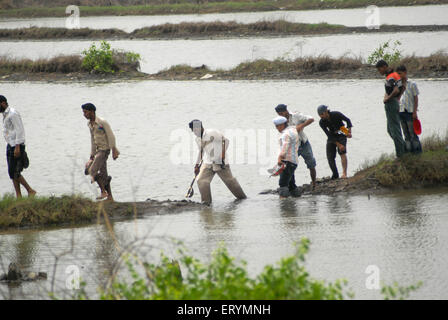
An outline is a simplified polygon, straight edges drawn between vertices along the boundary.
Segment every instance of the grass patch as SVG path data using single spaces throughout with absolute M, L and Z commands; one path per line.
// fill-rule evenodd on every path
M 139 72 L 140 66 L 140 55 L 132 52 L 127 52 L 119 50 L 111 49 L 107 42 L 103 41 L 98 49 L 94 44 L 89 49 L 83 52 L 83 56 L 79 55 L 59 56 L 48 59 L 40 59 L 36 60 L 12 58 L 5 56 L 0 56 L 0 74 L 23 73 L 62 73 L 64 74 L 77 72 L 92 73 L 132 73 Z
M 388 6 L 406 6 L 436 4 L 443 4 L 448 3 L 448 0 L 323 0 L 288 0 L 268 1 L 247 0 L 239 1 L 235 0 L 231 1 L 222 1 L 216 0 L 198 4 L 198 1 L 192 0 L 180 0 L 175 3 L 169 0 L 165 1 L 159 1 L 151 5 L 144 5 L 146 1 L 142 0 L 133 1 L 119 0 L 113 2 L 120 5 L 111 6 L 109 1 L 93 0 L 80 0 L 76 3 L 80 5 L 81 16 L 122 15 L 153 15 L 176 14 L 214 13 L 237 12 L 266 11 L 279 10 L 301 10 L 347 8 L 352 8 L 365 7 L 369 5 Z M 0 17 L 62 17 L 66 16 L 65 11 L 66 6 L 72 4 L 72 1 L 65 0 L 53 1 L 46 0 L 42 1 L 33 1 L 21 2 L 10 0 L 4 0 L 0 5 Z
M 421 140 L 423 153 L 419 155 L 408 154 L 399 159 L 395 159 L 393 155 L 389 155 L 383 154 L 379 159 L 362 164 L 355 176 L 360 175 L 367 179 L 376 179 L 383 187 L 397 187 L 410 188 L 419 185 L 437 185 L 448 184 L 448 132 L 444 137 L 434 134 Z
M 17 199 L 11 195 L 4 195 L 0 200 L 0 229 L 15 227 L 36 226 L 57 225 L 67 223 L 79 223 L 91 221 L 96 217 L 98 210 L 98 205 L 90 200 L 79 196 L 43 197 L 25 198 Z
M 269 60 L 263 59 L 242 63 L 235 67 L 229 70 L 212 70 L 203 64 L 201 67 L 193 67 L 186 65 L 177 65 L 164 70 L 154 76 L 161 78 L 186 78 L 190 76 L 202 76 L 208 73 L 214 74 L 219 77 L 228 78 L 234 77 L 239 78 L 249 77 L 250 78 L 275 78 L 280 76 L 284 78 L 294 78 L 304 76 L 337 73 L 345 74 L 344 79 L 347 71 L 361 71 L 360 74 L 365 78 L 378 78 L 377 70 L 372 66 L 364 62 L 362 58 L 341 57 L 335 58 L 325 55 L 314 57 L 303 57 L 292 60 L 281 58 L 274 60 Z M 416 76 L 425 72 L 438 73 L 446 72 L 448 67 L 448 54 L 442 52 L 438 52 L 428 57 L 417 57 L 413 56 L 403 58 L 399 63 L 407 66 L 411 76 Z

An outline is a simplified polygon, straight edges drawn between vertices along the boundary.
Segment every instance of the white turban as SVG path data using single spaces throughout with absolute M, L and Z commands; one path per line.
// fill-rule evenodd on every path
M 283 116 L 279 116 L 273 119 L 274 126 L 275 125 L 277 126 L 285 123 L 287 123 L 288 120 L 284 117 Z

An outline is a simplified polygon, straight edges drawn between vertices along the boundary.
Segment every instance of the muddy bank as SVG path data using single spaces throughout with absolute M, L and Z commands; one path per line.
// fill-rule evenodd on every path
M 5 40 L 75 40 L 90 39 L 123 40 L 141 39 L 152 40 L 181 39 L 209 39 L 251 37 L 272 37 L 302 35 L 319 35 L 369 33 L 425 32 L 448 31 L 448 25 L 425 25 L 411 26 L 383 25 L 378 29 L 368 29 L 364 27 L 349 27 L 324 23 L 314 24 L 293 23 L 282 20 L 269 22 L 264 21 L 248 24 L 242 24 L 234 22 L 212 22 L 168 24 L 159 25 L 137 29 L 130 33 L 117 29 L 92 29 L 86 28 L 78 29 L 33 27 L 17 29 L 0 29 L 0 39 Z
M 422 140 L 423 153 L 418 155 L 410 154 L 406 154 L 400 158 L 396 158 L 392 155 L 384 155 L 371 163 L 367 162 L 363 166 L 355 175 L 346 179 L 341 179 L 331 180 L 329 177 L 317 180 L 317 183 L 314 189 L 311 184 L 305 184 L 299 187 L 302 195 L 331 195 L 343 193 L 348 194 L 383 194 L 403 190 L 412 190 L 424 188 L 436 188 L 448 186 L 448 132 L 444 138 L 437 135 L 429 136 Z M 277 190 L 264 190 L 259 194 L 277 194 Z
M 95 223 L 104 223 L 106 218 L 111 221 L 118 221 L 137 218 L 148 215 L 154 215 L 192 210 L 204 207 L 199 203 L 187 200 L 176 201 L 168 200 L 163 201 L 151 200 L 140 202 L 94 202 L 88 199 L 76 196 L 67 196 L 44 198 L 25 198 L 17 200 L 12 197 L 6 196 L 0 202 L 0 230 L 21 229 L 25 229 L 47 227 L 55 226 L 60 227 L 84 225 Z
M 46 61 L 37 63 L 37 68 L 22 68 L 31 64 L 21 61 L 0 59 L 0 82 L 5 81 L 9 82 L 26 81 L 67 82 L 103 82 L 149 80 L 173 80 L 182 81 L 201 80 L 278 80 L 311 79 L 382 79 L 375 67 L 364 63 L 360 58 L 351 58 L 347 57 L 333 58 L 325 56 L 305 57 L 294 60 L 259 60 L 242 63 L 230 70 L 211 70 L 207 66 L 193 67 L 186 65 L 178 65 L 154 74 L 148 74 L 137 71 L 125 71 L 112 74 L 92 73 L 77 71 L 76 64 L 71 64 L 69 69 L 64 63 L 67 59 L 63 57 L 52 58 L 50 62 Z M 413 78 L 433 78 L 444 79 L 448 78 L 448 55 L 444 53 L 436 53 L 426 57 L 418 57 L 412 56 L 403 58 L 398 64 L 403 64 L 407 66 L 409 76 Z M 40 72 L 42 66 L 50 65 L 50 70 L 71 70 L 67 72 Z M 59 59 L 63 65 L 58 66 Z

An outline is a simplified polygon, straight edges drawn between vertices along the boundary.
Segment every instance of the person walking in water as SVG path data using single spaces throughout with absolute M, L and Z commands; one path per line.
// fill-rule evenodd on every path
M 380 59 L 376 64 L 376 68 L 380 74 L 386 77 L 385 88 L 386 93 L 385 93 L 383 101 L 384 102 L 387 121 L 387 130 L 394 143 L 395 147 L 396 156 L 401 157 L 405 152 L 405 143 L 402 136 L 400 115 L 399 112 L 400 108 L 399 103 L 399 98 L 403 91 L 403 85 L 400 76 L 389 67 L 386 61 Z
M 422 152 L 421 144 L 418 136 L 414 130 L 414 120 L 418 118 L 418 100 L 419 91 L 416 82 L 409 80 L 407 76 L 407 71 L 406 66 L 402 65 L 397 68 L 397 72 L 401 78 L 403 83 L 404 91 L 400 99 L 400 112 L 401 126 L 405 140 L 405 146 L 407 152 L 411 152 L 417 154 Z
M 289 126 L 293 126 L 297 129 L 299 137 L 301 142 L 298 149 L 298 156 L 303 158 L 310 172 L 311 182 L 314 189 L 316 182 L 316 161 L 314 157 L 311 145 L 308 138 L 304 132 L 304 128 L 314 122 L 314 117 L 306 115 L 298 112 L 294 113 L 289 113 L 285 104 L 279 104 L 275 109 L 278 115 L 284 117 L 288 120 L 287 125 Z
M 235 177 L 233 177 L 230 167 L 226 158 L 226 152 L 229 145 L 229 141 L 222 133 L 217 130 L 204 128 L 200 120 L 193 120 L 189 123 L 189 127 L 196 137 L 196 142 L 199 148 L 199 152 L 194 170 L 195 174 L 198 175 L 197 183 L 201 196 L 201 201 L 206 204 L 210 204 L 212 200 L 210 184 L 216 172 L 221 179 L 232 193 L 237 199 L 243 199 L 247 198 L 243 190 Z
M 284 170 L 280 173 L 279 182 L 279 187 L 278 191 L 281 199 L 291 196 L 295 197 L 299 197 L 300 193 L 295 181 L 295 171 L 297 167 L 298 159 L 298 152 L 299 146 L 302 141 L 295 127 L 288 126 L 288 119 L 282 116 L 273 119 L 274 125 L 281 135 L 279 140 L 280 150 L 277 162 L 278 167 L 284 166 Z
M 86 103 L 81 106 L 83 111 L 84 117 L 89 120 L 87 124 L 91 135 L 91 153 L 89 162 L 86 165 L 86 169 L 91 177 L 91 184 L 96 181 L 101 191 L 101 195 L 96 199 L 101 200 L 105 199 L 109 200 L 113 200 L 113 198 L 110 184 L 112 177 L 108 175 L 107 168 L 107 160 L 111 150 L 113 160 L 116 160 L 120 154 L 116 146 L 116 139 L 109 124 L 106 120 L 102 119 L 96 115 L 96 107 L 91 103 Z
M 343 169 L 343 174 L 340 178 L 347 178 L 347 164 L 348 162 L 346 154 L 347 150 L 346 143 L 347 145 L 347 139 L 352 137 L 351 131 L 352 125 L 350 119 L 340 112 L 336 111 L 330 111 L 326 105 L 320 105 L 317 110 L 318 113 L 321 119 L 319 124 L 328 138 L 326 148 L 327 159 L 331 170 L 332 170 L 332 175 L 331 179 L 338 179 L 339 175 L 335 160 L 336 156 L 336 149 L 340 156 Z M 347 122 L 345 127 L 343 121 Z
M 29 163 L 29 160 L 25 150 L 25 131 L 21 117 L 17 110 L 9 106 L 6 97 L 0 94 L 0 111 L 3 115 L 3 132 L 7 145 L 6 155 L 7 159 L 8 172 L 9 176 L 13 183 L 17 198 L 22 198 L 21 189 L 21 185 L 23 185 L 27 191 L 29 196 L 34 196 L 36 192 L 27 182 L 21 173 L 23 169 L 28 167 Z

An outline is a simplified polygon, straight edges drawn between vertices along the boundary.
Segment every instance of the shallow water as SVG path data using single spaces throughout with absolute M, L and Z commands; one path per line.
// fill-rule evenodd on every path
M 209 40 L 125 40 L 110 41 L 113 48 L 137 52 L 142 56 L 141 71 L 148 73 L 154 73 L 178 64 L 186 64 L 194 66 L 200 66 L 204 64 L 213 69 L 221 68 L 230 69 L 242 62 L 260 59 L 268 59 L 272 60 L 278 58 L 292 59 L 303 56 L 309 56 L 328 55 L 332 57 L 349 56 L 367 58 L 372 51 L 385 41 L 401 41 L 400 49 L 403 55 L 427 56 L 439 50 L 448 51 L 448 32 L 426 32 L 420 33 L 410 32 L 408 33 L 390 33 L 312 36 L 297 36 L 277 38 L 252 38 Z M 94 41 L 0 41 L 0 56 L 4 55 L 19 58 L 29 58 L 33 59 L 54 57 L 58 55 L 79 54 L 91 45 Z
M 112 83 L 101 85 L 85 83 L 52 84 L 44 83 L 2 83 L 1 90 L 11 105 L 20 111 L 25 125 L 28 152 L 31 164 L 24 174 L 41 194 L 80 192 L 89 196 L 95 191 L 83 173 L 83 166 L 89 157 L 90 149 L 89 133 L 80 105 L 90 100 L 98 107 L 98 115 L 108 120 L 115 132 L 121 154 L 118 161 L 109 160 L 109 167 L 113 180 L 114 193 L 118 201 L 144 200 L 148 197 L 160 199 L 182 198 L 192 178 L 192 167 L 198 151 L 187 125 L 189 121 L 196 118 L 203 119 L 205 127 L 221 129 L 232 140 L 228 157 L 234 172 L 251 197 L 262 190 L 276 187 L 278 180 L 265 176 L 266 168 L 273 166 L 278 149 L 277 134 L 270 120 L 275 117 L 274 107 L 281 102 L 289 105 L 292 111 L 298 110 L 317 118 L 316 107 L 324 104 L 347 115 L 353 122 L 353 137 L 348 144 L 349 174 L 353 173 L 364 161 L 377 158 L 383 153 L 393 153 L 393 144 L 386 131 L 385 111 L 382 102 L 384 92 L 383 81 L 379 76 L 378 80 L 296 81 L 195 81 L 188 82 L 156 81 Z M 445 134 L 448 97 L 448 81 L 420 80 L 418 84 L 420 89 L 420 116 L 423 127 L 422 137 L 435 133 Z M 320 177 L 330 175 L 325 152 L 325 136 L 317 121 L 306 129 L 318 163 L 317 171 Z M 214 183 L 217 198 L 233 199 L 219 180 Z M 297 183 L 309 183 L 309 176 L 302 162 L 297 171 Z M 14 190 L 7 178 L 6 166 L 2 166 L 3 177 L 0 181 L 0 187 L 5 192 Z
M 194 256 L 207 262 L 211 252 L 221 243 L 225 243 L 231 255 L 247 261 L 249 271 L 253 275 L 261 271 L 265 264 L 272 263 L 294 252 L 293 243 L 307 236 L 311 241 L 311 248 L 307 258 L 307 268 L 312 276 L 330 281 L 341 278 L 347 279 L 356 299 L 381 299 L 380 291 L 366 288 L 366 268 L 373 265 L 379 268 L 380 281 L 389 284 L 396 280 L 402 287 L 423 281 L 423 286 L 410 297 L 417 299 L 448 299 L 448 293 L 448 237 L 446 231 L 448 224 L 448 188 L 429 192 L 415 191 L 368 198 L 364 196 L 319 196 L 281 201 L 274 196 L 258 196 L 239 203 L 228 201 L 218 201 L 213 208 L 190 212 L 148 217 L 134 221 L 115 223 L 113 229 L 120 243 L 131 243 L 135 238 L 144 239 L 138 242 L 139 251 L 147 259 L 156 259 L 161 249 L 172 258 L 176 258 L 175 247 L 169 237 L 179 238 Z M 80 271 L 80 276 L 88 283 L 86 290 L 91 297 L 95 297 L 97 287 L 105 282 L 118 254 L 114 241 L 102 225 L 82 228 L 41 231 L 26 231 L 16 234 L 0 234 L 0 245 L 3 266 L 12 261 L 18 261 L 28 270 L 55 272 L 54 290 L 59 297 L 69 297 L 73 291 L 66 289 L 67 269 L 76 266 Z M 7 298 L 47 298 L 46 292 L 51 289 L 52 282 L 48 280 L 35 283 L 25 283 L 15 288 L 0 284 L 0 296 Z M 55 256 L 71 248 L 72 236 L 74 245 L 72 252 L 60 257 L 56 270 L 54 266 Z
M 229 21 L 236 21 L 242 23 L 251 23 L 264 20 L 271 21 L 282 19 L 292 22 L 305 23 L 314 23 L 325 22 L 333 24 L 340 24 L 350 26 L 365 26 L 366 19 L 369 15 L 364 8 L 352 9 L 315 10 L 305 11 L 283 11 L 240 13 L 208 14 L 198 15 L 172 15 L 150 16 L 117 16 L 83 17 L 81 12 L 80 27 L 85 27 L 97 29 L 114 28 L 118 28 L 130 32 L 138 28 L 167 23 L 194 22 Z M 380 24 L 408 25 L 439 25 L 448 24 L 448 5 L 433 5 L 429 6 L 397 7 L 381 7 L 379 12 Z M 0 19 L 0 28 L 20 28 L 33 26 L 42 27 L 65 27 L 65 18 Z
M 140 238 L 139 251 L 149 259 L 156 259 L 160 248 L 171 256 L 175 255 L 175 246 L 168 240 L 172 237 L 182 240 L 194 256 L 204 259 L 223 241 L 231 254 L 248 261 L 250 273 L 258 273 L 263 266 L 293 252 L 293 243 L 306 235 L 312 242 L 307 265 L 312 276 L 329 280 L 346 277 L 357 298 L 381 298 L 379 291 L 366 289 L 366 267 L 373 264 L 379 268 L 381 281 L 409 285 L 423 280 L 424 284 L 411 298 L 448 298 L 448 239 L 446 231 L 448 224 L 448 189 L 406 192 L 381 196 L 308 196 L 294 200 L 280 201 L 273 195 L 257 195 L 260 190 L 276 188 L 279 180 L 265 176 L 265 169 L 273 165 L 278 148 L 276 139 L 278 135 L 272 128 L 273 108 L 279 103 L 287 103 L 291 108 L 314 116 L 317 105 L 325 103 L 351 117 L 354 137 L 348 143 L 349 174 L 353 173 L 366 159 L 374 159 L 382 153 L 393 153 L 393 144 L 386 131 L 384 110 L 381 101 L 383 94 L 382 79 L 373 80 L 317 81 L 249 81 L 183 82 L 155 81 L 114 83 L 101 85 L 80 83 L 59 84 L 37 83 L 2 83 L 1 90 L 21 113 L 25 126 L 30 166 L 23 174 L 41 195 L 77 192 L 93 198 L 97 191 L 83 174 L 83 166 L 89 155 L 89 133 L 80 108 L 81 103 L 90 101 L 96 104 L 99 116 L 104 116 L 114 128 L 121 155 L 117 161 L 108 161 L 115 198 L 119 201 L 154 199 L 182 199 L 193 176 L 192 165 L 197 151 L 186 123 L 194 118 L 202 118 L 205 126 L 221 129 L 232 140 L 228 156 L 233 171 L 250 199 L 237 203 L 218 177 L 212 183 L 214 207 L 195 211 L 146 217 L 133 221 L 118 222 L 112 227 L 121 246 Z M 12 232 L 0 232 L 0 266 L 6 267 L 11 261 L 17 262 L 27 270 L 48 272 L 49 280 L 12 287 L 0 284 L 0 298 L 45 298 L 52 285 L 55 256 L 61 255 L 57 265 L 54 289 L 59 297 L 69 297 L 72 292 L 65 285 L 71 266 L 76 266 L 87 285 L 89 296 L 95 296 L 97 287 L 105 282 L 118 254 L 115 242 L 103 225 L 78 228 Z M 419 84 L 423 137 L 438 132 L 445 133 L 448 97 L 448 81 L 420 80 Z M 315 122 L 306 129 L 318 163 L 318 177 L 330 175 L 325 156 L 325 135 Z M 295 176 L 298 183 L 308 183 L 310 176 L 301 162 Z M 4 193 L 13 190 L 4 165 L 0 186 Z M 200 200 L 197 187 L 193 200 Z M 70 249 L 73 242 L 73 251 L 60 255 Z M 244 135 L 247 140 L 236 138 Z

